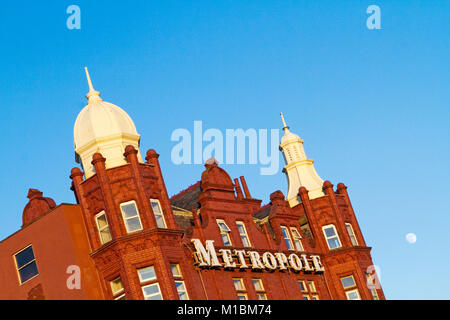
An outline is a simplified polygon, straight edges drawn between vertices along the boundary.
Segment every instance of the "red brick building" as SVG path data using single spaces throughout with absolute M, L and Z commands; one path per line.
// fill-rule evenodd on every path
M 23 228 L 0 243 L 0 281 L 5 287 L 0 293 L 0 299 L 217 299 L 297 299 L 384 299 L 383 290 L 377 284 L 370 253 L 352 207 L 345 184 L 339 183 L 336 188 L 319 177 L 303 149 L 303 140 L 291 132 L 284 122 L 284 134 L 280 147 L 286 162 L 285 172 L 290 186 L 286 196 L 280 191 L 272 192 L 269 203 L 262 206 L 262 201 L 253 198 L 244 178 L 233 179 L 212 159 L 207 163 L 199 181 L 173 197 L 168 195 L 157 153 L 149 149 L 143 161 L 139 148 L 140 138 L 130 117 L 120 108 L 103 101 L 88 77 L 90 89 L 88 105 L 79 113 L 74 129 L 76 158 L 83 168 L 73 168 L 70 177 L 77 204 L 57 204 L 37 190 L 31 189 L 28 196 L 30 200 L 23 211 Z

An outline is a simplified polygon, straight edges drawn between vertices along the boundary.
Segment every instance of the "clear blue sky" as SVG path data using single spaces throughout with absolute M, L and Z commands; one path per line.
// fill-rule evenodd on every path
M 3 207 L 0 226 L 0 238 L 4 238 L 20 228 L 28 187 L 38 188 L 57 202 L 76 202 L 70 188 L 69 170 L 74 167 L 73 126 L 77 115 L 86 102 L 87 87 L 83 67 L 89 66 L 94 85 L 104 99 L 125 109 L 134 120 L 142 139 L 141 151 L 153 148 L 158 150 L 169 194 L 174 194 L 198 180 L 203 169 L 202 165 L 176 166 L 170 160 L 172 130 L 178 128 L 192 129 L 194 120 L 202 120 L 205 128 L 266 128 L 281 128 L 278 112 L 283 111 L 292 130 L 304 138 L 306 153 L 312 158 L 321 177 L 335 184 L 342 182 L 349 186 L 349 193 L 367 242 L 371 246 L 374 262 L 382 268 L 381 280 L 387 297 L 391 299 L 450 298 L 450 242 L 448 237 L 450 221 L 449 38 L 450 2 L 446 0 L 420 1 L 299 1 L 75 1 L 7 1 L 0 4 L 0 93 L 2 145 L 0 194 Z M 224 166 L 234 178 L 244 174 L 253 195 L 267 202 L 271 192 L 279 189 L 287 193 L 285 175 L 259 176 L 259 165 Z M 68 30 L 66 8 L 72 4 L 80 5 L 82 15 L 81 30 Z M 381 30 L 368 30 L 366 9 L 371 3 L 381 7 Z M 417 242 L 409 245 L 404 236 L 411 232 L 417 234 Z

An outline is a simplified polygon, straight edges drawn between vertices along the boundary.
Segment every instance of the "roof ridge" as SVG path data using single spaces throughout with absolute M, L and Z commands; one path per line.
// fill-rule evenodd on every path
M 188 188 L 181 191 L 177 194 L 176 194 L 169 198 L 170 202 L 171 201 L 181 196 L 200 186 L 201 181 L 199 181 L 194 184 L 188 187 Z

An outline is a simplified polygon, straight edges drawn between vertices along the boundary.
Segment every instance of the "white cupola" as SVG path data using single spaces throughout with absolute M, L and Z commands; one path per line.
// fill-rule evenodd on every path
M 95 169 L 91 163 L 94 153 L 100 152 L 106 160 L 106 169 L 128 164 L 124 156 L 125 149 L 129 144 L 139 150 L 140 137 L 131 118 L 124 110 L 117 106 L 102 100 L 99 93 L 93 87 L 87 68 L 85 69 L 90 91 L 86 96 L 88 99 L 88 104 L 79 114 L 76 120 L 74 128 L 74 145 L 76 157 L 76 161 L 81 164 L 85 173 L 86 179 L 95 174 Z M 137 158 L 142 162 L 142 158 L 139 151 Z
M 283 170 L 287 177 L 288 185 L 288 192 L 286 198 L 292 208 L 301 202 L 299 195 L 298 197 L 299 188 L 304 187 L 308 190 L 310 199 L 313 199 L 321 197 L 325 195 L 322 188 L 324 182 L 317 173 L 313 165 L 314 161 L 307 158 L 303 146 L 303 140 L 297 135 L 290 132 L 281 112 L 281 116 L 284 127 L 284 135 L 281 139 L 280 149 L 283 153 L 285 159 L 286 165 Z

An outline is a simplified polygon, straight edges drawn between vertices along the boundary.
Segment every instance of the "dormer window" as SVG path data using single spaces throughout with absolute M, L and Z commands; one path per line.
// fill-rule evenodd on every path
M 153 212 L 155 217 L 158 228 L 162 228 L 163 229 L 167 228 L 167 226 L 165 220 L 163 211 L 160 203 L 159 200 L 155 199 L 150 199 L 150 200 L 152 207 Z
M 231 230 L 230 229 L 227 225 L 224 220 L 217 220 L 217 222 L 219 229 L 223 242 L 224 246 L 232 246 L 232 244 L 230 234 Z

